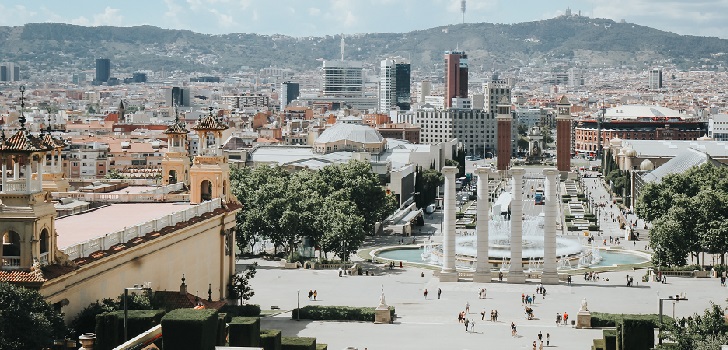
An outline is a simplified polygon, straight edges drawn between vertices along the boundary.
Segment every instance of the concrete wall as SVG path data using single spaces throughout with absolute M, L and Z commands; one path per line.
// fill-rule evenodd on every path
M 80 311 L 90 303 L 105 298 L 115 298 L 124 292 L 124 288 L 143 283 L 150 282 L 153 290 L 179 290 L 183 273 L 185 275 L 188 292 L 207 298 L 208 284 L 212 285 L 212 300 L 223 300 L 227 294 L 227 285 L 229 277 L 234 271 L 235 266 L 234 251 L 234 234 L 229 242 L 233 255 L 225 255 L 225 236 L 221 232 L 234 228 L 237 209 L 210 218 L 141 244 L 82 266 L 78 270 L 46 282 L 39 291 L 51 303 L 57 303 L 64 299 L 68 299 L 68 305 L 63 308 L 66 320 L 72 319 Z

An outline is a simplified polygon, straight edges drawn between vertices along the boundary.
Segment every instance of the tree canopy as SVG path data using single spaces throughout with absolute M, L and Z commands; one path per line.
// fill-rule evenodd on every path
M 268 239 L 277 246 L 282 246 L 290 256 L 305 236 L 324 253 L 332 252 L 339 257 L 343 258 L 356 251 L 364 240 L 366 234 L 373 234 L 375 223 L 383 221 L 397 206 L 396 198 L 385 190 L 367 162 L 354 161 L 345 164 L 326 166 L 318 171 L 304 170 L 290 173 L 279 167 L 260 166 L 255 168 L 232 169 L 231 180 L 233 193 L 243 205 L 244 209 L 237 215 L 237 241 L 241 250 L 263 239 Z
M 650 246 L 653 250 L 653 262 L 661 266 L 676 265 L 680 266 L 685 265 L 687 256 L 691 253 L 697 258 L 700 252 L 725 255 L 728 251 L 728 167 L 718 167 L 708 163 L 692 168 L 681 174 L 672 174 L 665 177 L 658 183 L 649 183 L 642 189 L 636 205 L 637 215 L 654 224 L 650 234 Z
M 693 316 L 676 320 L 675 324 L 666 324 L 664 329 L 663 338 L 674 343 L 669 345 L 669 349 L 686 350 L 711 349 L 717 349 L 728 341 L 728 326 L 725 322 L 723 308 L 716 304 L 711 303 L 710 307 L 704 311 L 703 315 L 694 314 Z M 658 346 L 659 349 L 667 349 L 668 347 Z
M 61 314 L 53 309 L 37 291 L 0 282 L 0 330 L 0 342 L 2 349 L 14 350 L 29 349 L 40 349 L 52 345 L 54 339 L 64 339 L 66 328 Z

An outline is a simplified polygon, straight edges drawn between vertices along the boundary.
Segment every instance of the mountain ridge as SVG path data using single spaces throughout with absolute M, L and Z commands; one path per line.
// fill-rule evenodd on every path
M 657 63 L 672 63 L 684 68 L 700 65 L 725 66 L 728 61 L 728 40 L 715 37 L 702 37 L 676 34 L 630 23 L 621 23 L 610 20 L 575 16 L 569 17 L 561 16 L 551 19 L 513 24 L 469 23 L 437 27 L 401 33 L 365 33 L 346 36 L 346 59 L 375 63 L 384 57 L 397 55 L 411 59 L 413 66 L 423 69 L 435 69 L 442 64 L 442 52 L 458 48 L 469 53 L 471 67 L 506 69 L 555 59 L 570 60 L 585 67 L 608 64 L 645 66 Z M 246 67 L 257 69 L 270 66 L 297 68 L 317 68 L 321 59 L 338 59 L 341 35 L 296 37 L 278 34 L 266 35 L 252 33 L 202 34 L 187 30 L 165 29 L 149 25 L 130 27 L 88 27 L 58 23 L 30 23 L 23 26 L 0 27 L 0 61 L 20 62 L 36 68 L 66 66 L 72 69 L 86 70 L 94 68 L 93 59 L 99 57 L 111 58 L 116 71 L 154 70 L 231 73 Z

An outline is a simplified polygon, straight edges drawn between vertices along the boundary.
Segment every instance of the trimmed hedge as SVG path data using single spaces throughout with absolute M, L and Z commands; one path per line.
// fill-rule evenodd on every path
M 96 326 L 95 330 L 97 337 L 95 348 L 101 350 L 110 350 L 123 343 L 123 327 L 124 311 L 118 311 L 103 313 L 96 316 Z M 127 325 L 128 338 L 130 339 L 142 333 L 159 324 L 162 318 L 165 314 L 165 310 L 128 310 Z
M 234 317 L 229 324 L 229 342 L 230 346 L 241 347 L 258 347 L 260 344 L 260 318 L 256 317 Z
M 591 325 L 593 328 L 612 327 L 616 327 L 619 322 L 624 319 L 627 318 L 635 320 L 646 320 L 651 322 L 655 328 L 659 326 L 659 316 L 656 314 L 616 314 L 596 312 L 591 312 Z M 665 324 L 674 322 L 670 316 L 663 315 L 663 321 Z
M 328 345 L 326 344 L 317 344 L 316 346 L 316 350 L 328 350 Z
M 282 339 L 280 330 L 274 330 L 260 330 L 260 342 L 259 347 L 261 347 L 265 350 L 281 350 L 282 345 L 281 344 Z
M 616 330 L 612 330 L 611 329 L 607 330 L 603 330 L 603 336 L 605 343 L 605 350 L 616 350 L 616 338 L 617 334 Z
M 599 230 L 599 226 L 598 225 L 590 224 L 588 228 L 591 231 L 597 231 Z
M 316 338 L 304 337 L 281 337 L 281 350 L 316 350 Z
M 593 344 L 591 348 L 594 350 L 604 350 L 606 349 L 605 340 L 603 339 L 594 339 L 593 342 Z
M 218 311 L 206 309 L 199 310 L 191 309 L 178 309 L 170 312 L 162 318 L 162 331 L 164 335 L 164 347 L 168 349 L 188 349 L 215 350 L 218 321 Z
M 636 350 L 651 349 L 655 347 L 654 338 L 654 334 L 655 324 L 650 320 L 630 318 L 624 318 L 617 328 L 617 337 L 621 339 L 621 350 Z
M 245 305 L 224 305 L 218 312 L 226 314 L 226 322 L 230 322 L 233 317 L 256 317 L 260 316 L 260 306 L 255 304 L 249 304 Z
M 300 309 L 294 309 L 292 312 L 292 319 L 299 319 L 299 311 L 300 313 L 300 319 L 321 320 L 352 321 L 357 321 L 374 322 L 375 318 L 375 307 L 360 307 L 338 306 L 316 306 L 308 305 Z M 394 319 L 395 312 L 395 308 L 391 306 L 389 308 L 392 319 Z

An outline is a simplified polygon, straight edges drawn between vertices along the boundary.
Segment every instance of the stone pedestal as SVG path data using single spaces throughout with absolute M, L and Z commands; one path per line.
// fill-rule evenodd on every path
M 375 319 L 374 324 L 387 324 L 392 323 L 392 319 L 390 311 L 385 301 L 385 297 L 383 292 L 382 292 L 379 305 L 375 310 Z
M 473 281 L 479 283 L 491 282 L 491 273 L 488 253 L 489 247 L 488 241 L 489 237 L 488 225 L 489 223 L 489 190 L 488 185 L 490 172 L 490 168 L 478 167 L 476 173 L 478 177 L 477 188 L 477 210 L 476 233 L 477 238 L 476 249 L 477 253 L 475 270 Z
M 444 195 L 444 204 L 443 208 L 444 212 L 443 225 L 443 262 L 442 269 L 439 276 L 441 282 L 458 282 L 458 277 L 455 265 L 456 255 L 455 257 L 456 215 L 456 179 L 457 167 L 451 166 L 446 166 L 441 169 L 445 179 L 444 184 L 445 188 Z
M 576 326 L 577 329 L 587 328 L 591 328 L 591 315 L 589 311 L 587 310 L 582 310 L 577 313 Z
M 523 271 L 522 246 L 522 232 L 523 212 L 522 203 L 523 185 L 522 180 L 526 170 L 522 168 L 512 168 L 510 172 L 512 176 L 512 181 L 511 221 L 511 253 L 510 268 L 507 277 L 507 283 L 525 283 L 526 277 Z

